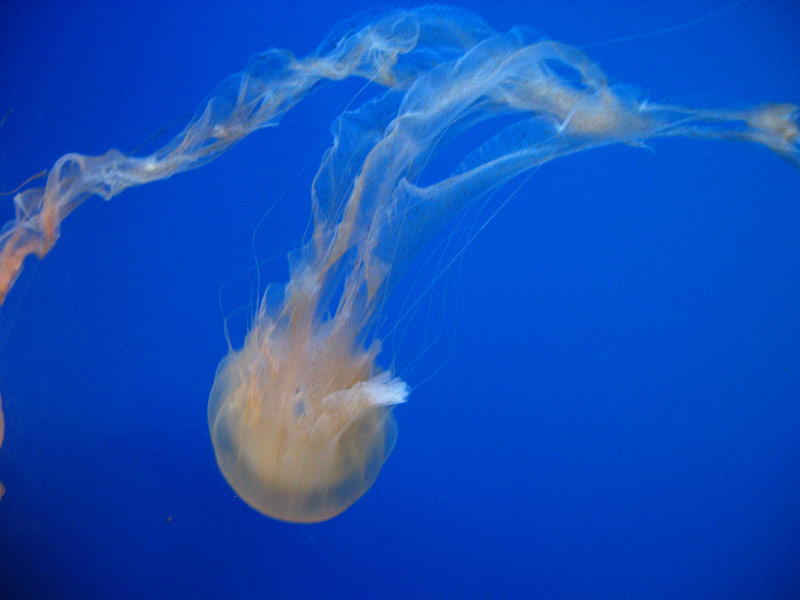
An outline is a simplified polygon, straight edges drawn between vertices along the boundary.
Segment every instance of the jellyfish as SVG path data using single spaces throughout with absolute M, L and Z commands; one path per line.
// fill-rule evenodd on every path
M 28 254 L 44 257 L 58 239 L 61 222 L 90 195 L 111 199 L 127 188 L 159 180 L 209 162 L 258 129 L 277 125 L 281 116 L 324 82 L 360 76 L 380 89 L 375 95 L 341 114 L 331 126 L 332 142 L 322 159 L 312 185 L 313 228 L 307 239 L 289 256 L 289 282 L 268 287 L 259 301 L 252 324 L 240 346 L 232 346 L 219 364 L 208 402 L 208 423 L 218 465 L 228 483 L 248 505 L 271 517 L 288 522 L 311 523 L 330 519 L 347 509 L 373 485 L 397 438 L 392 410 L 409 397 L 409 386 L 380 363 L 381 343 L 377 324 L 386 298 L 412 259 L 448 221 L 513 178 L 561 157 L 613 143 L 645 148 L 654 138 L 675 136 L 750 142 L 764 146 L 798 167 L 798 105 L 770 102 L 754 106 L 691 106 L 654 100 L 628 86 L 615 85 L 582 50 L 541 36 L 521 26 L 499 33 L 470 11 L 432 6 L 368 14 L 338 26 L 310 57 L 298 58 L 286 50 L 269 50 L 252 58 L 244 71 L 225 80 L 210 95 L 181 133 L 149 156 L 130 156 L 114 149 L 99 157 L 70 153 L 56 161 L 43 188 L 30 188 L 15 195 L 16 218 L 0 232 L 0 300 L 8 294 Z M 464 149 L 462 162 L 448 175 L 423 185 L 420 176 L 436 150 L 485 120 L 497 125 L 484 142 Z

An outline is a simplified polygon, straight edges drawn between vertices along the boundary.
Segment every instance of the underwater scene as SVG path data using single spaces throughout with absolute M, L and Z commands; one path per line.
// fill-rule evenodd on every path
M 800 8 L 787 0 L 716 2 L 468 2 L 452 5 L 244 1 L 206 6 L 191 2 L 11 2 L 0 7 L 0 493 L 0 598 L 800 598 L 800 65 Z

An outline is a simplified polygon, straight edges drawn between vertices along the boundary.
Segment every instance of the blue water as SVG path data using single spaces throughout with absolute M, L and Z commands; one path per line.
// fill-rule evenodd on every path
M 656 140 L 650 152 L 621 146 L 599 149 L 548 164 L 529 178 L 463 253 L 464 243 L 520 184 L 514 181 L 482 209 L 468 214 L 446 250 L 424 252 L 385 310 L 388 328 L 426 286 L 414 281 L 456 258 L 413 318 L 404 318 L 381 358 L 413 387 L 409 402 L 396 410 L 399 440 L 374 487 L 346 513 L 310 527 L 278 523 L 238 501 L 217 470 L 207 430 L 206 401 L 217 363 L 226 351 L 223 318 L 240 341 L 252 303 L 254 252 L 262 262 L 261 282 L 286 280 L 286 252 L 297 246 L 309 221 L 309 184 L 328 141 L 328 126 L 364 84 L 347 82 L 323 88 L 283 119 L 279 127 L 258 132 L 211 165 L 127 192 L 107 204 L 93 198 L 66 220 L 59 243 L 41 264 L 31 259 L 0 315 L 0 383 L 7 424 L 0 473 L 7 492 L 0 502 L 0 598 L 799 598 L 800 587 L 800 173 L 761 147 L 719 142 Z M 14 107 L 0 130 L 0 189 L 8 191 L 70 150 L 95 155 L 112 147 L 150 151 L 175 133 L 169 124 L 192 111 L 219 81 L 242 68 L 250 55 L 273 45 L 308 54 L 337 22 L 369 6 L 368 2 L 230 2 L 200 9 L 197 2 L 8 2 L 0 7 L 0 113 Z M 653 97 L 722 102 L 800 101 L 800 9 L 789 1 L 746 2 L 685 29 L 592 48 L 589 53 L 612 78 L 652 92 Z M 580 46 L 668 27 L 717 11 L 725 2 L 578 3 L 538 2 L 464 2 L 500 31 L 523 22 L 558 40 Z M 4 198 L 3 221 L 12 215 L 11 198 Z

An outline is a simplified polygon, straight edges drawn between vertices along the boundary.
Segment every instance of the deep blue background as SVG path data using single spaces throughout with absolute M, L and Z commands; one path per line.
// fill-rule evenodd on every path
M 261 516 L 236 499 L 216 469 L 204 409 L 216 364 L 224 353 L 223 312 L 241 335 L 253 280 L 251 238 L 257 222 L 277 197 L 286 195 L 254 235 L 258 258 L 278 257 L 261 271 L 266 281 L 285 280 L 285 253 L 300 241 L 309 216 L 309 186 L 331 122 L 362 84 L 330 86 L 303 103 L 276 128 L 258 133 L 209 166 L 126 193 L 108 204 L 93 198 L 65 222 L 62 239 L 42 264 L 31 261 L 0 316 L 0 379 L 7 420 L 0 475 L 8 490 L 0 503 L 0 598 L 271 598 L 800 597 L 800 173 L 762 148 L 715 142 L 657 140 L 652 153 L 622 147 L 606 148 L 552 163 L 536 173 L 473 243 L 426 299 L 425 313 L 405 321 L 383 357 L 414 389 L 409 402 L 396 410 L 400 431 L 397 447 L 372 490 L 339 518 L 314 526 L 290 526 Z M 225 2 L 22 2 L 7 0 L 0 9 L 0 112 L 15 108 L 0 131 L 0 189 L 9 189 L 69 151 L 100 153 L 112 146 L 129 151 L 159 128 L 195 106 L 222 78 L 242 68 L 248 56 L 272 45 L 309 53 L 335 23 L 369 6 L 369 2 Z M 794 1 L 749 2 L 686 30 L 593 48 L 590 53 L 613 78 L 668 97 L 800 102 L 800 10 Z M 561 41 L 582 45 L 688 22 L 725 2 L 525 2 L 463 2 L 500 30 L 524 22 Z M 416 288 L 403 282 L 386 311 L 390 328 Z M 464 222 L 480 225 L 514 186 Z M 444 254 L 446 263 L 463 245 L 463 233 Z

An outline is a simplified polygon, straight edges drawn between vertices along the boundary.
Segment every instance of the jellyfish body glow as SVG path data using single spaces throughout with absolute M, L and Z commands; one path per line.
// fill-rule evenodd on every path
M 26 189 L 15 197 L 16 217 L 0 233 L 0 300 L 9 292 L 27 254 L 43 257 L 58 239 L 60 222 L 89 195 L 110 199 L 126 188 L 158 180 L 208 162 L 257 129 L 269 127 L 323 81 L 358 76 L 384 88 L 379 94 L 340 116 L 332 126 L 333 143 L 324 156 L 312 186 L 314 225 L 310 238 L 290 260 L 290 280 L 283 288 L 268 287 L 241 349 L 231 349 L 218 368 L 208 406 L 209 425 L 218 463 L 226 479 L 247 503 L 268 516 L 292 522 L 315 522 L 334 517 L 353 503 L 372 485 L 395 442 L 392 408 L 408 397 L 407 385 L 376 364 L 381 346 L 375 331 L 376 317 L 393 283 L 431 235 L 457 214 L 517 175 L 562 156 L 613 143 L 641 146 L 656 137 L 678 136 L 753 142 L 767 147 L 798 167 L 798 106 L 791 104 L 765 104 L 748 108 L 695 107 L 656 102 L 609 83 L 604 73 L 580 50 L 517 28 L 499 34 L 467 10 L 424 6 L 413 10 L 394 10 L 338 26 L 313 55 L 300 60 L 284 50 L 269 50 L 251 59 L 245 71 L 224 80 L 181 133 L 150 156 L 134 158 L 113 149 L 102 156 L 64 155 L 50 171 L 45 188 Z M 419 184 L 419 174 L 436 149 L 477 123 L 501 115 L 508 117 L 485 143 L 467 149 L 460 165 L 449 175 L 427 185 Z

